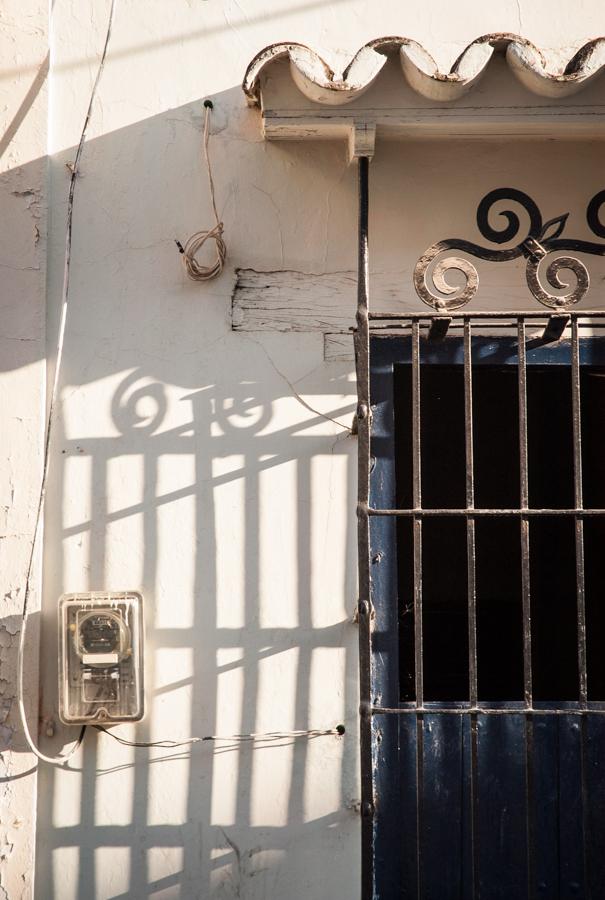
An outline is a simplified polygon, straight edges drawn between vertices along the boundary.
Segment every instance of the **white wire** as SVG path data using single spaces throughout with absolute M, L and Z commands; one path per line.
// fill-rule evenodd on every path
M 196 281 L 208 281 L 219 275 L 223 270 L 227 254 L 227 248 L 223 236 L 223 223 L 219 220 L 215 197 L 215 192 L 208 147 L 210 114 L 212 107 L 210 101 L 206 101 L 205 112 L 203 146 L 215 223 L 212 228 L 194 233 L 183 246 L 177 241 L 177 245 L 182 255 L 183 264 L 189 278 Z M 211 239 L 216 243 L 216 257 L 213 263 L 207 266 L 203 265 L 197 261 L 196 255 L 206 242 Z
M 217 741 L 264 741 L 303 737 L 340 736 L 345 735 L 345 728 L 342 724 L 334 728 L 322 730 L 318 729 L 300 730 L 259 733 L 236 734 L 226 736 L 212 735 L 201 737 L 194 737 L 180 740 L 132 741 L 115 734 L 102 726 L 94 725 L 97 730 L 108 735 L 121 744 L 127 746 L 141 748 L 155 748 L 172 749 L 204 742 Z
M 68 198 L 61 309 L 56 352 L 56 362 L 46 424 L 41 483 L 28 564 L 26 575 L 22 613 L 22 622 L 19 640 L 17 665 L 18 677 L 18 704 L 21 721 L 26 741 L 31 751 L 42 761 L 53 764 L 65 764 L 76 752 L 82 743 L 85 727 L 81 729 L 80 734 L 74 745 L 64 754 L 54 757 L 48 756 L 41 751 L 34 742 L 27 722 L 24 701 L 24 661 L 25 639 L 31 583 L 36 547 L 44 510 L 50 458 L 49 454 L 54 414 L 60 381 L 67 318 L 72 236 L 73 207 L 76 181 L 87 132 L 98 87 L 105 63 L 111 34 L 117 0 L 111 0 L 106 36 L 73 165 L 70 168 L 71 174 Z

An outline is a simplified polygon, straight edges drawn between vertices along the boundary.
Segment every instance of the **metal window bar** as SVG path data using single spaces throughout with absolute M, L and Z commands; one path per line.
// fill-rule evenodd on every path
M 467 515 L 467 567 L 468 601 L 469 693 L 471 706 L 476 706 L 478 699 L 477 666 L 477 645 L 475 562 L 475 518 L 471 515 Z M 466 489 L 466 505 L 469 512 L 473 510 L 475 505 L 474 492 L 473 432 L 472 393 L 472 342 L 471 323 L 468 319 L 464 324 L 464 385 L 465 431 Z
M 578 643 L 579 693 L 581 706 L 586 707 L 587 703 L 586 628 L 585 603 L 584 544 L 584 523 L 581 515 L 575 515 L 576 566 Z M 571 369 L 574 470 L 574 504 L 577 509 L 583 508 L 582 458 L 581 454 L 580 365 L 578 319 L 573 318 L 572 323 L 572 346 Z
M 469 685 L 469 697 L 471 707 L 476 707 L 478 702 L 476 584 L 476 559 L 475 518 L 471 515 L 467 515 L 467 577 L 468 623 Z M 464 332 L 464 406 L 465 428 L 466 502 L 467 510 L 472 511 L 475 505 L 474 463 L 473 450 L 473 380 L 472 357 L 472 325 L 470 319 L 463 322 Z M 473 713 L 471 717 L 471 776 L 470 780 L 471 844 L 473 851 L 471 858 L 471 882 L 474 896 L 478 895 L 479 886 L 478 879 L 479 830 L 478 825 L 478 724 L 477 715 Z
M 520 482 L 520 507 L 528 510 L 529 504 L 527 425 L 527 373 L 525 323 L 523 318 L 519 318 L 517 325 L 518 347 L 518 396 L 519 418 L 519 460 Z M 521 548 L 522 593 L 523 641 L 523 665 L 524 697 L 527 708 L 532 708 L 531 631 L 530 579 L 529 520 L 527 514 L 521 514 L 520 523 Z
M 575 516 L 576 579 L 577 601 L 577 625 L 579 688 L 579 703 L 581 710 L 585 711 L 588 706 L 588 692 L 586 636 L 585 585 L 584 545 L 584 519 L 580 516 Z M 571 323 L 571 377 L 574 481 L 574 503 L 577 508 L 583 508 L 582 442 L 581 431 L 581 410 L 579 324 L 577 316 Z M 584 872 L 588 874 L 588 863 L 587 840 L 589 827 L 586 797 L 587 790 L 586 759 L 587 734 L 586 725 L 586 717 L 580 718 L 581 738 L 581 772 L 582 818 L 584 838 L 583 853 Z
M 520 506 L 524 509 L 529 508 L 528 435 L 526 331 L 524 318 L 520 317 L 517 321 L 517 353 L 519 440 Z M 528 515 L 522 515 L 520 519 L 522 602 L 523 642 L 523 669 L 524 697 L 526 708 L 531 710 L 533 703 L 532 674 L 530 556 L 530 543 L 529 520 Z M 525 788 L 527 797 L 532 796 L 533 769 L 532 760 L 533 730 L 533 717 L 526 717 L 524 725 L 525 757 Z M 532 844 L 532 826 L 531 803 L 526 803 L 526 836 L 528 897 L 532 897 L 532 855 L 530 851 Z
M 422 581 L 422 519 L 415 515 L 412 521 L 413 534 L 414 634 L 415 668 L 415 693 L 417 710 L 421 710 L 424 704 L 423 636 Z M 421 467 L 421 394 L 420 339 L 419 322 L 412 322 L 412 501 L 415 508 L 422 508 Z M 416 809 L 416 846 L 417 898 L 422 900 L 423 890 L 422 840 L 424 777 L 424 722 L 421 712 L 417 717 L 416 740 L 416 784 L 417 788 Z
M 414 625 L 415 657 L 415 686 L 417 707 L 422 708 L 424 698 L 422 649 L 423 643 L 422 614 L 422 520 L 419 516 L 413 515 L 413 562 L 414 584 Z M 421 405 L 419 323 L 417 321 L 412 324 L 412 460 L 413 482 L 412 493 L 414 509 L 418 510 L 422 509 L 421 488 L 421 433 L 420 410 Z

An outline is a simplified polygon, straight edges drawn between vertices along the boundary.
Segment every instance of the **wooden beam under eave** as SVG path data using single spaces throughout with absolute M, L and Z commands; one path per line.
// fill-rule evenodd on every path
M 381 137 L 398 140 L 445 138 L 449 139 L 498 139 L 505 137 L 524 139 L 546 138 L 560 140 L 605 139 L 605 104 L 589 108 L 528 108 L 524 110 L 486 108 L 470 112 L 458 108 L 357 110 L 354 119 L 350 111 L 315 109 L 311 111 L 263 110 L 263 132 L 266 139 L 272 141 L 331 140 L 347 138 L 351 143 L 353 129 L 364 128 L 375 135 L 378 128 Z

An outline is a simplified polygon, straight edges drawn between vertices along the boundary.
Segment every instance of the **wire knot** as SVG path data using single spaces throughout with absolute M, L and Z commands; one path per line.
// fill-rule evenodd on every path
M 205 281 L 210 280 L 219 275 L 223 270 L 227 254 L 227 248 L 223 236 L 223 222 L 219 222 L 212 228 L 197 232 L 190 237 L 180 251 L 182 255 L 183 264 L 188 276 L 194 281 Z M 196 258 L 197 254 L 208 240 L 214 240 L 216 245 L 216 257 L 213 263 L 209 265 L 203 265 Z
M 210 113 L 213 108 L 213 103 L 207 99 L 204 103 L 205 111 L 203 146 L 208 178 L 212 207 L 216 223 L 212 228 L 199 231 L 194 234 L 188 239 L 183 247 L 180 242 L 176 241 L 177 246 L 182 256 L 183 264 L 189 278 L 196 281 L 208 281 L 218 276 L 223 270 L 227 255 L 227 249 L 223 234 L 223 222 L 219 220 L 216 204 L 215 191 L 208 148 L 209 140 L 209 127 Z M 196 255 L 208 240 L 215 240 L 216 257 L 212 265 L 203 265 L 196 259 Z

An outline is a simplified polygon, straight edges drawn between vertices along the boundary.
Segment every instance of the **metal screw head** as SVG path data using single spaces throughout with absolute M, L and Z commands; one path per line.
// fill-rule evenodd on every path
M 367 616 L 369 612 L 369 605 L 367 600 L 360 600 L 358 603 L 358 611 L 360 616 Z
M 372 803 L 366 800 L 362 805 L 362 815 L 365 817 L 371 817 L 374 811 L 374 807 Z

